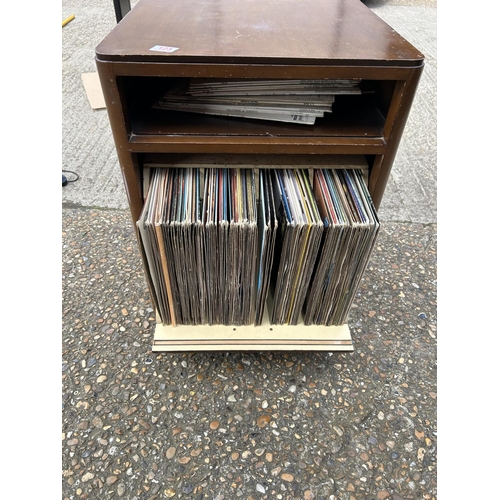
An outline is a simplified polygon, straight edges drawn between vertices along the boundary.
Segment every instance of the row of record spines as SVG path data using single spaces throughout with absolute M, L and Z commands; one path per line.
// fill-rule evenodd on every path
M 203 184 L 198 169 L 154 169 L 151 175 L 150 186 L 140 219 L 137 223 L 143 257 L 147 265 L 146 269 L 154 302 L 164 324 L 249 324 L 254 321 L 255 307 L 255 257 L 257 253 L 257 221 L 254 171 L 237 169 L 206 169 Z
M 338 170 L 316 170 L 315 175 L 315 193 L 324 192 L 329 194 L 324 199 L 331 205 L 333 217 L 342 216 L 337 220 L 331 220 L 324 228 L 321 248 L 315 268 L 314 277 L 311 281 L 306 304 L 303 311 L 305 324 L 339 325 L 345 323 L 363 275 L 372 253 L 380 228 L 380 222 L 367 188 L 359 171 Z M 316 194 L 317 200 L 322 200 L 321 195 Z
M 151 232 L 150 250 L 146 252 L 147 238 L 141 238 L 143 257 L 150 270 L 146 269 L 156 307 L 164 324 L 260 324 L 269 288 L 276 294 L 276 281 L 278 270 L 289 258 L 283 254 L 284 207 L 282 198 L 278 207 L 273 196 L 280 198 L 279 180 L 283 174 L 294 170 L 261 170 L 256 178 L 254 170 L 226 169 L 153 169 L 152 177 L 162 175 L 171 178 L 169 193 L 170 211 L 163 206 L 161 219 L 153 223 L 157 228 Z M 378 228 L 378 220 L 360 171 L 326 170 L 315 171 L 315 187 L 319 175 L 345 180 L 336 187 L 346 191 L 358 190 L 349 203 L 364 204 L 364 210 L 370 212 L 372 223 L 371 238 L 357 239 L 362 249 L 352 246 L 349 251 L 351 258 L 343 261 L 344 275 L 332 293 L 332 286 L 319 292 L 316 278 L 321 268 L 320 261 L 328 258 L 330 224 L 325 220 L 314 245 L 310 246 L 308 255 L 309 273 L 301 275 L 300 300 L 296 301 L 292 315 L 290 308 L 285 319 L 275 316 L 285 301 L 278 298 L 270 312 L 271 322 L 295 324 L 301 311 L 306 324 L 343 324 L 346 320 L 353 297 L 369 258 Z M 311 300 L 312 296 L 329 310 L 330 315 L 320 315 Z M 159 196 L 151 193 L 156 184 L 152 181 L 144 209 L 151 211 L 150 202 Z M 165 247 L 169 271 L 159 262 L 157 255 L 161 254 L 161 247 Z M 206 170 L 203 195 L 200 190 L 200 170 Z M 335 247 L 347 248 L 352 237 L 346 237 Z M 295 282 L 288 291 L 298 295 L 297 276 L 293 276 Z M 188 214 L 192 215 L 181 220 L 172 220 L 172 215 Z M 244 215 L 238 224 L 233 218 L 238 214 Z M 232 264 L 225 274 L 224 267 L 229 259 Z M 258 203 L 263 215 L 256 215 Z M 306 170 L 300 176 L 307 181 Z M 172 196 L 174 185 L 179 192 Z M 232 223 L 232 238 L 228 234 Z M 332 316 L 332 304 L 337 306 Z M 144 226 L 139 233 L 144 237 Z M 264 230 L 262 216 L 266 221 Z

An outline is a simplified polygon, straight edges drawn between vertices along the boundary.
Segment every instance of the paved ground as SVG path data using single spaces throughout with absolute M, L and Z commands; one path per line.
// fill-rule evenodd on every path
M 434 225 L 387 222 L 350 318 L 355 353 L 240 354 L 151 354 L 154 320 L 128 216 L 123 210 L 64 210 L 63 255 L 63 498 L 123 498 L 258 499 L 421 499 L 436 498 L 436 245 Z
M 350 322 L 355 348 L 354 353 L 243 353 L 151 354 L 154 321 L 105 110 L 91 111 L 81 81 L 81 73 L 94 72 L 93 49 L 115 23 L 112 5 L 94 0 L 85 3 L 63 0 L 62 17 L 77 16 L 62 32 L 63 72 L 63 168 L 77 172 L 81 179 L 62 188 L 62 323 L 62 499 L 136 499 L 171 498 L 223 500 L 237 499 L 426 500 L 437 499 L 436 333 L 436 5 L 425 2 L 370 2 L 370 7 L 426 54 L 427 64 L 380 212 L 383 230 L 353 309 Z

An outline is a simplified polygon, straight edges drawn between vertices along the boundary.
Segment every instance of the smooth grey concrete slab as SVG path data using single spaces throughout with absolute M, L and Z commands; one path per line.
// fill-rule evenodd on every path
M 388 183 L 379 212 L 381 220 L 421 222 L 422 223 L 437 222 L 437 41 L 436 8 L 417 5 L 377 5 L 373 2 L 369 4 L 374 12 L 396 30 L 425 55 L 425 66 Z
M 76 172 L 80 176 L 79 180 L 62 188 L 62 200 L 65 205 L 91 206 L 106 208 L 119 208 L 124 209 L 128 207 L 106 109 L 92 110 L 87 98 L 81 75 L 96 72 L 95 57 L 95 48 L 102 39 L 117 24 L 112 1 L 89 0 L 84 3 L 73 0 L 63 0 L 62 5 L 63 19 L 73 14 L 76 18 L 62 29 L 62 111 L 62 168 Z M 68 179 L 73 177 L 68 173 Z
M 88 101 L 81 77 L 82 73 L 96 72 L 94 52 L 97 45 L 116 24 L 113 1 L 90 0 L 83 4 L 74 0 L 62 0 L 63 19 L 74 13 L 75 19 L 62 29 L 62 110 L 62 155 L 63 169 L 74 171 L 80 176 L 79 180 L 62 188 L 63 207 L 73 206 L 127 209 L 128 205 L 115 150 L 106 110 L 92 110 Z M 437 133 L 436 121 L 437 82 L 436 35 L 436 9 L 430 0 L 420 2 L 399 0 L 387 2 L 368 0 L 366 5 L 426 55 L 426 65 L 393 168 L 380 210 L 381 221 L 402 221 L 432 223 L 437 221 L 436 180 Z

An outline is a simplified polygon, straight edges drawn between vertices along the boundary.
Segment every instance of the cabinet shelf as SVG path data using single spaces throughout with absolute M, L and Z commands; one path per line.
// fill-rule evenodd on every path
M 384 136 L 385 119 L 372 96 L 343 96 L 347 99 L 339 99 L 334 103 L 332 112 L 317 120 L 315 125 L 300 125 L 241 118 L 221 117 L 191 113 L 161 110 L 148 107 L 143 107 L 131 113 L 129 142 L 131 151 L 183 152 L 195 143 L 199 149 L 207 148 L 207 152 L 238 152 L 241 147 L 251 147 L 250 152 L 260 152 L 291 153 L 310 152 L 314 147 L 316 153 L 346 153 L 383 154 L 386 143 Z
M 315 125 L 302 125 L 232 117 L 219 117 L 194 113 L 171 111 L 148 108 L 139 110 L 131 115 L 131 131 L 134 136 L 146 135 L 151 136 L 163 135 L 168 136 L 212 136 L 220 136 L 233 137 L 243 136 L 304 137 L 310 138 L 319 137 L 360 137 L 383 138 L 383 131 L 385 119 L 372 98 L 365 96 L 345 96 L 347 99 L 338 99 L 333 105 L 331 113 L 326 113 L 324 118 L 318 118 Z
M 221 117 L 192 113 L 156 109 L 151 107 L 169 85 L 175 85 L 177 78 L 121 77 L 120 83 L 130 105 L 130 115 L 128 126 L 129 151 L 185 152 L 195 145 L 199 152 L 240 152 L 244 148 L 250 148 L 249 153 L 265 153 L 344 153 L 383 154 L 386 143 L 384 132 L 386 121 L 387 105 L 384 100 L 387 87 L 393 88 L 395 82 L 362 82 L 366 94 L 337 96 L 330 113 L 318 119 L 314 125 L 302 125 L 232 117 Z

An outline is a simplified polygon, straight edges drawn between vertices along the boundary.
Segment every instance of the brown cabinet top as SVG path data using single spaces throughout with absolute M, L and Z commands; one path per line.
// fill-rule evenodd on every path
M 305 65 L 310 64 L 329 65 L 406 66 L 413 67 L 422 65 L 424 57 L 419 51 L 397 33 L 359 0 L 140 0 L 135 6 L 96 48 L 97 59 L 103 61 L 243 64 L 248 63 Z

